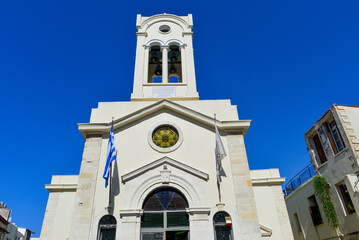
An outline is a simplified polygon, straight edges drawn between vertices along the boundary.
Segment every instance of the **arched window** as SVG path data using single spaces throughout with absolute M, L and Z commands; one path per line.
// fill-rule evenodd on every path
M 161 188 L 152 192 L 145 200 L 143 206 L 144 213 L 141 219 L 141 240 L 161 240 L 165 239 L 169 240 L 173 239 L 180 240 L 187 240 L 189 237 L 189 218 L 185 208 L 188 208 L 188 203 L 184 196 L 178 191 L 172 188 Z
M 111 215 L 105 215 L 100 219 L 99 224 L 98 231 L 98 235 L 97 240 L 115 240 L 116 232 L 116 219 Z
M 179 46 L 175 45 L 171 45 L 169 48 L 168 56 L 169 66 L 168 72 L 169 74 L 169 82 L 172 83 L 178 83 L 182 82 L 182 75 L 181 56 L 181 52 Z
M 156 45 L 151 47 L 149 52 L 148 67 L 148 82 L 151 83 L 161 83 L 162 81 L 162 53 L 159 45 Z
M 226 212 L 221 211 L 216 213 L 213 218 L 213 222 L 215 234 L 215 240 L 231 240 L 233 239 L 232 230 L 232 222 L 229 214 Z

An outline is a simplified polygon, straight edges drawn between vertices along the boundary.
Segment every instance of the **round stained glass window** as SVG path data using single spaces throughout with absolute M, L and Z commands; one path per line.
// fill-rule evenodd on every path
M 166 125 L 162 125 L 164 126 L 160 126 L 155 129 L 152 136 L 152 140 L 155 145 L 162 148 L 168 148 L 173 146 L 178 142 L 179 136 L 178 132 L 174 127 Z

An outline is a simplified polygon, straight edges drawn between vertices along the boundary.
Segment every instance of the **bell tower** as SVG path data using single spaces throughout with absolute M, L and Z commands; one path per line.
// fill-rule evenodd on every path
M 160 14 L 149 17 L 143 17 L 137 14 L 136 28 L 137 26 L 137 44 L 133 91 L 131 95 L 131 101 L 150 101 L 163 99 L 178 100 L 198 100 L 199 98 L 196 86 L 192 39 L 193 32 L 192 31 L 193 26 L 192 15 L 184 16 L 179 16 L 168 14 Z

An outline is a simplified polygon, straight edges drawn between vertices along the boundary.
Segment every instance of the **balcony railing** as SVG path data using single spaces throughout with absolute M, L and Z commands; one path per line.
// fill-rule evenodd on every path
M 287 196 L 296 189 L 313 176 L 315 176 L 315 172 L 313 166 L 310 164 L 307 166 L 291 179 L 285 186 L 284 194 Z

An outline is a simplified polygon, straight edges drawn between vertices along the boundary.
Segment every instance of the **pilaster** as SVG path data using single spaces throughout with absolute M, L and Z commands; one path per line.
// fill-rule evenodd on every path
M 45 213 L 45 215 L 41 232 L 40 239 L 51 239 L 52 237 L 52 231 L 58 204 L 59 198 L 61 193 L 59 192 L 50 192 L 49 195 L 48 201 Z
M 75 203 L 73 213 L 69 237 L 70 240 L 80 240 L 89 239 L 90 230 L 93 214 L 93 209 L 95 194 L 96 183 L 101 150 L 102 136 L 93 136 L 87 138 L 85 144 L 78 183 L 78 187 L 76 193 Z
M 250 178 L 250 174 L 243 136 L 241 133 L 229 133 L 227 136 L 227 140 L 233 180 L 237 209 L 239 217 L 240 235 L 241 233 L 240 239 L 247 240 L 256 240 L 261 239 L 260 228 L 257 210 L 256 207 L 255 199 Z
M 197 208 L 190 208 L 186 209 L 186 211 L 189 215 L 190 225 L 190 235 L 191 239 L 214 239 L 213 232 L 208 230 L 214 227 L 210 225 L 209 216 L 210 212 L 210 208 L 203 207 Z
M 119 240 L 126 239 L 140 240 L 141 217 L 143 214 L 143 210 L 141 209 L 130 209 L 128 210 L 120 210 L 120 224 L 118 224 L 118 232 L 115 238 Z
M 276 209 L 277 216 L 279 221 L 282 238 L 282 239 L 289 240 L 293 240 L 293 234 L 288 214 L 287 208 L 285 202 L 281 185 L 273 185 L 275 186 L 271 186 Z

